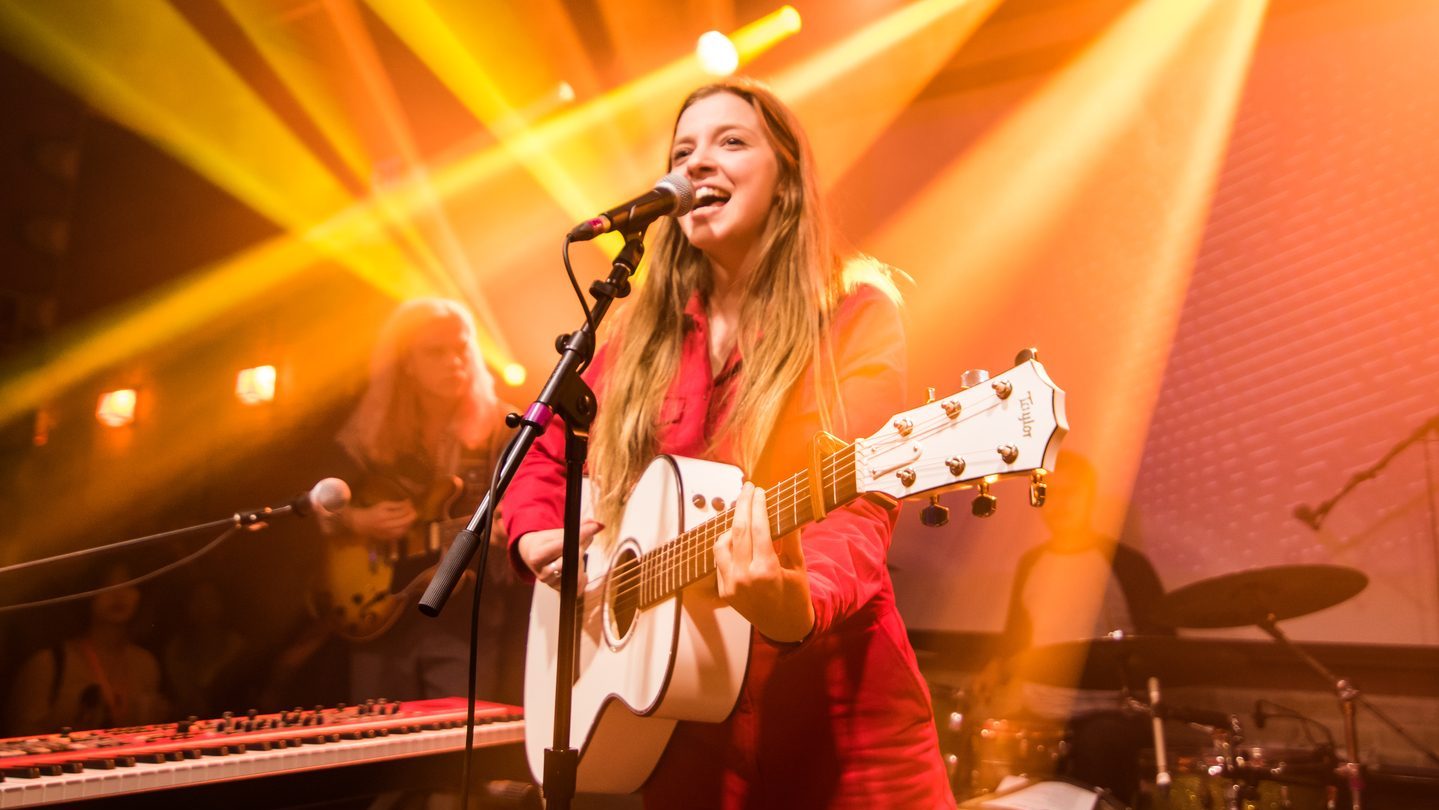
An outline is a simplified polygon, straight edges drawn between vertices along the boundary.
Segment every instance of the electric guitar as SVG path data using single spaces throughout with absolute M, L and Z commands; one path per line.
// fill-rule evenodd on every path
M 689 587 L 714 574 L 712 543 L 731 525 L 732 509 L 725 509 L 742 488 L 742 471 L 726 464 L 662 455 L 649 464 L 627 502 L 612 551 L 606 557 L 592 550 L 585 558 L 587 583 L 577 606 L 579 627 L 569 744 L 579 752 L 576 791 L 624 794 L 638 789 L 653 770 L 678 720 L 721 722 L 734 706 L 748 662 L 752 626 L 710 589 Z M 1043 504 L 1045 471 L 1051 469 L 1067 429 L 1063 392 L 1053 384 L 1031 350 L 1024 351 L 1012 370 L 951 396 L 896 415 L 882 429 L 849 445 L 827 436 L 817 438 L 812 466 L 767 490 L 771 536 L 780 537 L 862 496 L 890 506 L 902 499 L 978 486 L 974 512 L 985 516 L 995 508 L 990 486 L 1001 478 L 1028 476 L 1031 504 Z M 533 775 L 541 780 L 545 748 L 552 744 L 559 602 L 557 590 L 537 584 L 533 594 L 525 676 L 526 752 Z
M 389 630 L 433 576 L 441 551 L 468 521 L 470 516 L 448 517 L 463 491 L 463 481 L 451 475 L 437 479 L 415 505 L 420 517 L 400 540 L 393 544 L 354 534 L 342 534 L 327 538 L 321 578 L 312 594 L 311 609 L 342 638 L 355 642 L 375 640 Z M 382 491 L 369 497 L 369 501 L 406 499 L 408 495 L 396 485 L 389 485 L 393 491 Z M 404 582 L 397 582 L 396 570 L 413 569 L 416 561 L 429 560 L 430 565 Z

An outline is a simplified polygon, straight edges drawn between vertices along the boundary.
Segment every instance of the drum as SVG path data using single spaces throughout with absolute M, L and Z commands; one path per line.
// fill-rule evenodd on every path
M 1026 778 L 1032 781 L 1054 776 L 1059 770 L 1067 749 L 1065 729 L 1062 724 L 1004 719 L 990 719 L 979 725 L 969 742 L 968 796 L 974 796 L 997 791 L 1006 779 Z
M 959 804 L 960 808 L 975 808 L 979 810 L 1127 810 L 1124 804 L 1105 791 L 1093 788 L 1073 780 L 1062 778 L 1035 780 L 1011 778 L 1007 787 L 994 793 L 976 797 Z
M 1328 805 L 1328 776 L 1333 770 L 1333 761 L 1312 751 L 1291 749 L 1266 749 L 1253 747 L 1243 749 L 1230 760 L 1218 753 L 1182 754 L 1172 757 L 1170 766 L 1171 784 L 1167 792 L 1161 793 L 1150 783 L 1146 787 L 1153 810 L 1223 810 L 1232 806 L 1248 810 L 1324 810 Z M 1152 752 L 1148 752 L 1148 774 L 1154 773 Z

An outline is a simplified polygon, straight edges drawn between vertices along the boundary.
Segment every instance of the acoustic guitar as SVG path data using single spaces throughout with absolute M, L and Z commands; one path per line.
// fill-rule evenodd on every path
M 646 469 L 627 502 L 612 551 L 603 556 L 592 547 L 585 560 L 586 585 L 577 608 L 580 628 L 569 742 L 579 753 L 577 791 L 624 794 L 638 789 L 653 770 L 678 720 L 718 722 L 730 715 L 748 664 L 752 626 L 707 588 L 690 587 L 713 575 L 712 543 L 731 525 L 733 510 L 724 508 L 740 491 L 743 475 L 737 467 L 701 460 L 660 455 Z M 1067 429 L 1063 390 L 1057 389 L 1031 351 L 1025 351 L 1016 366 L 996 378 L 893 417 L 882 429 L 849 445 L 824 435 L 817 439 L 812 465 L 766 491 L 771 535 L 778 538 L 862 496 L 884 504 L 959 488 L 978 487 L 975 514 L 993 512 L 992 483 L 1011 477 L 1029 478 L 1031 504 L 1043 504 L 1045 471 L 1051 469 Z M 534 587 L 525 676 L 526 752 L 533 775 L 542 780 L 545 748 L 552 743 L 559 595 L 552 587 Z

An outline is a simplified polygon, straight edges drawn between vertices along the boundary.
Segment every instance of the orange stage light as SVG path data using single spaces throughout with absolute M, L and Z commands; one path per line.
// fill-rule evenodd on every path
M 97 404 L 96 415 L 97 420 L 102 424 L 109 427 L 122 427 L 133 423 L 135 418 L 135 411 L 138 397 L 136 389 L 119 389 L 102 394 Z
M 254 405 L 274 401 L 276 386 L 276 368 L 272 365 L 263 365 L 255 367 L 243 369 L 238 373 L 235 392 L 237 398 L 246 405 Z

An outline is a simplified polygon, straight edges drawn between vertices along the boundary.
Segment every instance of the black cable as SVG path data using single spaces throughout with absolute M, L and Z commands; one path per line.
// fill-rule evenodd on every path
M 596 331 L 591 310 L 574 273 L 569 255 L 569 247 L 573 242 L 567 237 L 562 243 L 562 259 L 568 278 L 584 312 L 586 323 L 592 335 Z
M 1322 722 L 1307 716 L 1296 710 L 1268 699 L 1261 698 L 1256 703 L 1278 710 L 1277 713 L 1269 715 L 1267 719 L 1287 719 L 1301 721 L 1306 737 L 1310 743 L 1318 744 L 1312 733 L 1312 728 L 1317 727 L 1323 731 L 1328 745 L 1332 750 L 1335 746 L 1336 742 L 1332 732 L 1328 726 Z
M 120 583 L 105 586 L 88 591 L 54 598 L 12 605 L 0 606 L 0 614 L 23 609 L 52 605 L 87 598 L 106 591 L 133 586 L 149 581 L 190 562 L 212 550 L 238 530 L 239 526 L 231 526 L 204 547 L 178 560 L 153 571 Z
M 231 517 L 196 526 L 192 526 L 168 531 L 106 545 L 83 549 L 54 556 L 0 567 L 0 576 L 33 567 L 122 549 L 127 547 L 204 529 L 215 528 L 222 525 L 234 523 L 235 519 Z
M 497 505 L 495 497 L 500 471 L 503 467 L 509 449 L 508 444 L 492 465 L 491 477 L 486 497 L 490 504 L 481 536 L 482 543 L 479 552 L 474 595 L 472 599 L 470 622 L 466 727 L 465 743 L 462 764 L 461 810 L 467 810 L 470 806 L 471 776 L 475 719 L 475 705 L 477 697 L 478 653 L 480 603 Z M 513 617 L 504 617 L 508 621 Z

